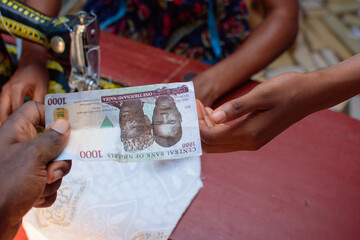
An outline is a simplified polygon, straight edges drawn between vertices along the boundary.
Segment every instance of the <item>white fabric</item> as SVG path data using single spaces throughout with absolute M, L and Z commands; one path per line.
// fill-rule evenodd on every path
M 43 209 L 33 209 L 24 217 L 23 225 L 30 240 L 55 239 L 67 240 L 76 239 L 112 239 L 134 240 L 147 239 L 154 239 L 159 240 L 168 239 L 180 218 L 202 186 L 200 175 L 201 170 L 200 157 L 194 158 L 148 162 L 128 163 L 106 162 L 88 162 L 74 161 L 71 171 L 63 180 L 62 185 L 59 190 L 57 199 L 52 207 Z

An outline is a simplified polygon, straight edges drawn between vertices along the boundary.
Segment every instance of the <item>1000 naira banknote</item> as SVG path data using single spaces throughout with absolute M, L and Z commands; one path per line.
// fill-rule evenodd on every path
M 69 142 L 63 152 L 56 160 L 63 160 L 67 159 L 78 160 L 113 160 L 123 162 L 175 159 L 202 155 L 201 145 L 193 84 L 190 82 L 185 83 L 173 83 L 105 90 L 97 90 L 63 94 L 49 94 L 45 96 L 46 116 L 46 126 L 58 119 L 66 119 L 70 122 L 72 130 Z

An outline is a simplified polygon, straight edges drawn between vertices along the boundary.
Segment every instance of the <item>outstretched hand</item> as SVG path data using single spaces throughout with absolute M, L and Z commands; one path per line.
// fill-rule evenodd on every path
M 0 187 L 1 191 L 0 198 L 0 239 L 12 239 L 20 225 L 22 217 L 33 207 L 48 207 L 55 201 L 57 189 L 59 188 L 63 177 L 69 172 L 71 165 L 71 161 L 60 161 L 52 162 L 60 153 L 66 145 L 70 132 L 70 126 L 68 122 L 64 120 L 58 120 L 47 128 L 40 136 L 37 132 L 36 127 L 44 124 L 44 105 L 34 102 L 28 102 L 15 111 L 4 123 L 0 130 Z
M 197 101 L 197 105 L 200 130 L 203 148 L 207 152 L 226 152 L 242 150 L 257 150 L 294 123 L 301 119 L 312 112 L 311 105 L 308 104 L 312 98 L 307 90 L 307 75 L 298 73 L 286 73 L 260 84 L 247 94 L 224 104 L 214 110 L 203 105 L 200 101 Z

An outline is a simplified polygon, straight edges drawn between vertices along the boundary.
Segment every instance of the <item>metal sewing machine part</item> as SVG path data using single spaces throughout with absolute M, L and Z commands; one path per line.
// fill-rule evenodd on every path
M 75 16 L 65 16 L 57 18 L 51 18 L 19 2 L 12 0 L 0 0 L 0 31 L 29 41 L 44 46 L 53 58 L 61 64 L 64 70 L 65 76 L 68 80 L 71 91 L 80 91 L 96 89 L 100 89 L 100 57 L 99 36 L 100 32 L 98 22 L 96 16 L 82 11 Z

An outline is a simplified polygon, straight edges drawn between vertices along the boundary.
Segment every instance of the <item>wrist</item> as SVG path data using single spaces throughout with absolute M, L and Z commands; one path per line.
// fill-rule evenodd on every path
M 202 73 L 202 77 L 203 81 L 202 85 L 207 85 L 209 90 L 208 95 L 212 97 L 214 100 L 219 98 L 227 92 L 231 90 L 236 84 L 237 83 L 234 84 L 232 80 L 226 73 L 226 67 L 225 69 L 223 68 L 219 65 L 215 65 Z
M 19 63 L 21 63 L 18 65 L 25 64 L 34 64 L 32 63 L 44 64 L 45 66 L 48 57 L 47 54 L 47 50 L 43 47 L 37 44 L 24 41 L 23 44 L 23 48 L 21 56 Z
M 212 80 L 211 83 L 213 87 L 213 93 L 216 98 L 218 98 L 230 91 L 239 86 L 246 81 L 250 79 L 251 74 L 244 69 L 240 70 L 235 58 L 232 55 L 225 59 L 224 59 L 206 71 L 207 77 Z
M 213 68 L 210 68 L 208 69 L 202 73 L 202 79 L 204 80 L 202 84 L 203 86 L 208 85 L 209 87 L 208 89 L 209 91 L 207 95 L 214 99 L 218 99 L 222 94 L 222 90 L 219 85 L 219 81 L 222 82 L 221 79 L 218 78 L 217 73 Z
M 311 113 L 314 112 L 329 108 L 346 99 L 344 95 L 343 87 L 338 75 L 332 73 L 332 71 L 326 70 L 319 70 L 321 71 L 310 72 L 305 74 L 307 83 L 306 84 L 306 88 L 309 91 L 310 99 L 308 102 L 308 106 L 312 109 Z

